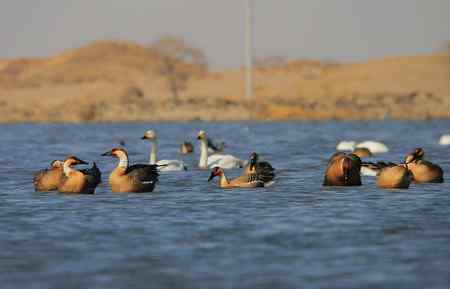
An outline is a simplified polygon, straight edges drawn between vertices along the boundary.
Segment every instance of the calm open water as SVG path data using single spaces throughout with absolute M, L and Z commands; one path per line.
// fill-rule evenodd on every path
M 392 150 L 378 158 L 393 161 L 401 160 L 405 152 L 419 146 L 424 147 L 429 159 L 441 165 L 450 181 L 450 161 L 449 148 L 437 144 L 440 134 L 450 132 L 450 121 L 426 122 L 313 123 L 151 124 L 61 125 L 0 125 L 0 288 L 9 288 L 118 288 L 409 288 L 450 288 L 450 184 L 412 185 L 411 189 L 393 191 L 377 189 L 374 178 L 364 177 L 362 187 L 346 188 L 323 188 L 321 184 L 327 160 L 340 140 L 380 140 Z M 221 190 L 213 183 L 206 182 L 210 172 L 197 170 L 162 174 L 154 194 L 112 194 L 107 183 L 107 177 L 117 161 L 99 155 L 124 140 L 132 162 L 147 162 L 149 144 L 139 139 L 146 129 L 155 129 L 159 135 L 159 157 L 166 159 L 182 158 L 176 153 L 179 144 L 186 139 L 196 143 L 195 154 L 182 159 L 193 169 L 198 159 L 198 145 L 195 139 L 198 129 L 204 129 L 217 141 L 226 141 L 229 153 L 246 159 L 251 151 L 257 151 L 278 170 L 277 183 L 271 187 L 252 190 Z M 103 173 L 103 183 L 98 187 L 95 195 L 69 195 L 33 192 L 32 172 L 48 166 L 50 160 L 62 158 L 70 152 L 87 161 L 96 161 Z M 229 176 L 239 176 L 240 170 L 231 170 Z

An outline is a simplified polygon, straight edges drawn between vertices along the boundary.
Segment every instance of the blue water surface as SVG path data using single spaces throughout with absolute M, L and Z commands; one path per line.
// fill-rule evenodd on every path
M 391 150 L 375 159 L 400 162 L 405 153 L 419 146 L 424 148 L 428 159 L 441 165 L 449 179 L 450 159 L 449 148 L 438 144 L 439 135 L 450 132 L 450 121 L 410 122 L 385 122 L 216 123 L 143 124 L 35 125 L 0 125 L 0 287 L 4 289 L 63 288 L 197 288 L 214 289 L 231 288 L 450 288 L 450 183 L 412 185 L 409 190 L 384 190 L 376 187 L 374 178 L 364 177 L 362 187 L 335 188 L 321 186 L 327 160 L 340 140 L 375 140 L 384 142 Z M 222 190 L 213 182 L 207 182 L 209 171 L 196 170 L 199 149 L 195 136 L 199 129 L 205 129 L 214 140 L 226 142 L 226 152 L 245 159 L 254 150 L 277 169 L 277 181 L 272 187 L 251 190 Z M 146 129 L 155 129 L 159 136 L 159 159 L 182 159 L 189 165 L 190 171 L 163 173 L 154 192 L 146 194 L 112 194 L 107 180 L 109 173 L 116 165 L 116 160 L 99 156 L 105 151 L 124 141 L 132 162 L 148 162 L 149 143 L 140 139 Z M 51 160 L 64 158 L 69 153 L 87 161 L 96 161 L 103 173 L 103 183 L 98 187 L 95 195 L 69 195 L 33 192 L 32 173 L 48 166 Z M 185 139 L 195 143 L 195 154 L 184 157 L 177 154 L 178 147 Z M 240 170 L 229 170 L 228 177 L 239 176 Z

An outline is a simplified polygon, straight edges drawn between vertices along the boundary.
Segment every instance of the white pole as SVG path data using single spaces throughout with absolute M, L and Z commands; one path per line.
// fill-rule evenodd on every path
M 246 25 L 245 38 L 245 96 L 247 101 L 249 102 L 253 100 L 253 74 L 252 76 L 253 70 L 253 26 L 253 5 L 252 0 L 245 0 L 246 4 L 245 11 L 245 21 Z

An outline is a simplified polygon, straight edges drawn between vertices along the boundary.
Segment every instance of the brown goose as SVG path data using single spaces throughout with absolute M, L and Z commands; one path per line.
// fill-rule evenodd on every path
M 65 160 L 63 166 L 63 171 L 64 173 L 58 186 L 58 191 L 62 193 L 87 194 L 94 194 L 95 190 L 97 186 L 101 181 L 101 173 L 98 168 L 94 161 L 92 168 L 88 169 L 78 170 L 74 169 L 73 167 L 79 164 L 86 164 L 88 163 L 74 156 L 68 156 Z
M 275 176 L 275 170 L 268 161 L 259 161 L 259 156 L 257 153 L 253 152 L 252 154 L 251 152 L 249 164 L 244 167 L 243 175 L 250 175 L 254 174 L 258 175 L 260 180 L 261 180 L 266 184 L 274 180 Z
M 118 158 L 119 160 L 118 166 L 112 171 L 109 177 L 109 181 L 112 191 L 113 192 L 122 193 L 131 192 L 140 193 L 153 191 L 159 175 L 157 169 L 159 165 L 154 165 L 138 164 L 129 166 L 128 154 L 126 150 L 121 148 L 115 148 L 101 155 L 103 156 L 112 156 Z
M 51 162 L 51 163 L 49 168 L 41 170 L 34 174 L 33 181 L 35 191 L 53 191 L 57 190 L 57 187 L 63 175 L 63 162 L 59 160 L 55 160 Z
M 192 143 L 188 142 L 183 142 L 180 147 L 178 153 L 184 155 L 188 154 L 193 153 L 194 149 Z
M 244 175 L 231 180 L 228 180 L 224 172 L 223 168 L 218 167 L 214 167 L 211 172 L 211 174 L 207 181 L 211 181 L 214 177 L 219 176 L 218 184 L 220 188 L 249 188 L 264 187 L 265 184 L 256 174 Z
M 378 175 L 377 181 L 377 185 L 382 188 L 398 188 L 405 189 L 409 188 L 412 177 L 412 175 L 408 168 L 406 164 L 400 164 L 398 165 L 394 165 L 385 167 L 381 169 Z
M 423 159 L 425 154 L 424 150 L 421 148 L 416 148 L 413 152 L 406 155 L 405 159 L 405 163 L 407 163 L 409 169 L 412 173 L 413 177 L 413 181 L 419 183 L 440 183 L 444 182 L 443 171 L 441 167 L 437 165 Z
M 326 186 L 358 186 L 362 185 L 360 176 L 361 160 L 359 157 L 353 154 L 347 154 L 340 152 L 338 152 L 333 154 L 329 161 L 325 174 L 323 185 Z

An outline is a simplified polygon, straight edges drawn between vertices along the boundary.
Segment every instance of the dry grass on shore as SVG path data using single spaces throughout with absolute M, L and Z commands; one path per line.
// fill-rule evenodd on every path
M 258 69 L 255 74 L 256 93 L 255 100 L 250 103 L 243 102 L 243 70 L 230 70 L 210 73 L 190 80 L 177 102 L 173 102 L 165 78 L 157 73 L 158 58 L 143 47 L 136 44 L 121 42 L 97 42 L 87 46 L 66 52 L 49 59 L 32 59 L 0 60 L 0 122 L 99 122 L 132 121 L 189 121 L 194 120 L 217 121 L 237 121 L 252 118 L 259 120 L 318 120 L 341 119 L 381 119 L 385 118 L 408 119 L 450 118 L 450 54 L 441 54 L 391 58 L 360 63 L 346 64 L 328 63 L 317 61 L 292 61 L 280 67 L 270 67 Z

